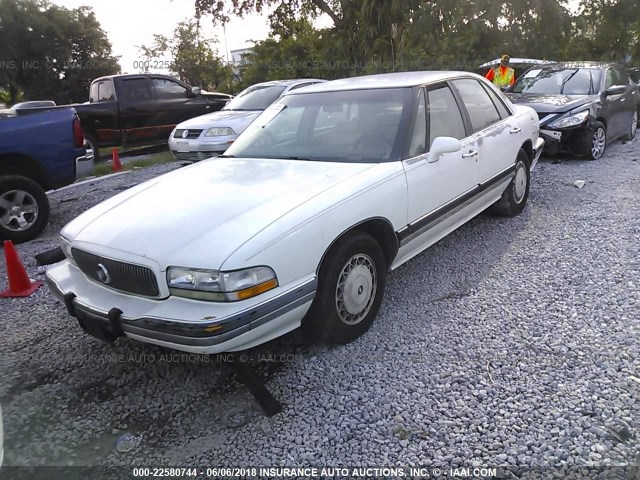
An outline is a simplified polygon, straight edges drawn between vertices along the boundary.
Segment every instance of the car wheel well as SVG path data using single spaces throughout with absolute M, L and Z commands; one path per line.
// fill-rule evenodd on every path
M 320 268 L 328 252 L 342 239 L 353 232 L 358 231 L 366 233 L 372 236 L 380 246 L 383 252 L 387 268 L 390 267 L 398 252 L 399 248 L 399 242 L 396 234 L 390 222 L 384 218 L 378 217 L 369 219 L 354 225 L 340 234 L 329 246 L 323 255 L 318 267 Z
M 606 121 L 603 117 L 599 117 L 595 120 L 598 122 L 602 123 L 606 131 L 607 127 L 607 123 Z
M 530 164 L 533 159 L 533 146 L 531 141 L 527 140 L 521 147 L 521 149 L 525 151 L 529 159 Z
M 39 162 L 28 156 L 20 154 L 4 154 L 0 156 L 0 175 L 17 175 L 32 179 L 40 185 L 45 191 L 53 188 L 53 183 L 48 174 L 40 164 Z

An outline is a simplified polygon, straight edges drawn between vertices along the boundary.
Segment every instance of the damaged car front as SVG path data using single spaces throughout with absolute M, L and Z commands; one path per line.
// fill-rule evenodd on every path
M 538 113 L 540 125 L 540 134 L 545 140 L 545 151 L 550 154 L 571 152 L 597 159 L 603 155 L 607 142 L 620 137 L 634 138 L 637 121 L 638 97 L 637 91 L 632 88 L 628 80 L 619 75 L 616 67 L 609 65 L 586 63 L 579 64 L 556 64 L 549 66 L 532 68 L 520 77 L 507 94 L 512 103 L 528 105 Z

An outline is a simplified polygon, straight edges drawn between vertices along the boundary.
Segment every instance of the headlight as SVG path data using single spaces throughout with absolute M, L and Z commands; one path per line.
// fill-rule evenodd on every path
M 206 137 L 221 136 L 227 136 L 236 135 L 234 130 L 232 128 L 228 127 L 212 127 L 207 130 L 205 134 Z
M 589 113 L 589 111 L 583 111 L 560 119 L 556 121 L 551 123 L 549 126 L 553 128 L 566 128 L 576 126 L 581 124 L 587 120 Z
M 61 235 L 60 238 L 60 246 L 64 254 L 68 260 L 73 261 L 73 258 L 71 250 L 71 241 Z
M 213 301 L 236 301 L 250 298 L 277 287 L 278 283 L 274 272 L 270 267 L 260 266 L 232 272 L 220 272 L 215 270 L 199 269 L 180 267 L 170 267 L 167 271 L 167 281 L 171 294 L 189 298 Z

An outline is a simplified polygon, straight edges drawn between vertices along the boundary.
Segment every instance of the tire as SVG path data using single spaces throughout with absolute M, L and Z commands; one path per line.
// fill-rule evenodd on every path
M 530 186 L 530 160 L 526 152 L 522 149 L 520 149 L 517 156 L 515 166 L 516 173 L 508 186 L 502 194 L 501 198 L 490 207 L 490 211 L 496 215 L 513 217 L 522 212 L 526 205 L 528 199 Z
M 92 135 L 85 135 L 85 140 L 87 144 L 87 150 L 91 149 L 93 153 L 94 159 L 95 163 L 96 162 L 100 159 L 100 146 L 98 140 Z
M 591 138 L 589 139 L 588 146 L 587 158 L 591 160 L 596 160 L 602 157 L 605 151 L 606 147 L 606 129 L 604 125 L 600 122 L 596 121 L 593 126 L 591 134 Z
M 16 244 L 31 240 L 41 233 L 49 222 L 50 207 L 47 195 L 39 184 L 28 178 L 15 175 L 0 176 L 0 240 L 10 240 Z
M 387 269 L 382 249 L 373 237 L 363 232 L 354 231 L 338 241 L 327 253 L 319 271 L 318 289 L 310 310 L 303 320 L 302 327 L 316 343 L 339 345 L 350 343 L 365 333 L 374 321 L 380 307 L 386 282 Z M 355 291 L 355 295 L 348 294 Z
M 628 141 L 633 140 L 636 134 L 638 125 L 638 112 L 634 111 L 632 118 L 631 123 L 629 126 L 628 130 L 623 139 L 624 140 Z

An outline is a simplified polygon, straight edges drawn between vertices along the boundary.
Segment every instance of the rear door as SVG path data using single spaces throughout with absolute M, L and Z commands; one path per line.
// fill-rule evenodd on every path
M 118 79 L 118 96 L 123 134 L 125 144 L 135 144 L 154 143 L 160 136 L 156 126 L 161 123 L 155 100 L 152 96 L 148 78 L 144 76 Z
M 455 92 L 459 95 L 470 124 L 472 132 L 471 138 L 477 143 L 476 154 L 468 159 L 467 166 L 475 172 L 475 179 L 479 185 L 502 173 L 507 169 L 514 166 L 518 150 L 524 141 L 524 134 L 518 126 L 517 121 L 510 113 L 505 105 L 495 93 L 475 79 L 459 79 L 451 82 Z
M 439 231 L 436 226 L 460 206 L 465 194 L 471 191 L 478 183 L 474 162 L 469 156 L 469 152 L 477 151 L 478 146 L 474 138 L 469 138 L 458 102 L 450 88 L 445 82 L 419 91 L 412 138 L 408 150 L 408 158 L 403 161 L 407 179 L 409 204 L 408 205 L 409 235 L 405 241 L 409 241 L 433 228 L 433 235 L 437 236 Z M 441 136 L 455 137 L 463 143 L 462 151 L 442 155 L 436 162 L 429 163 L 427 154 L 434 139 Z

